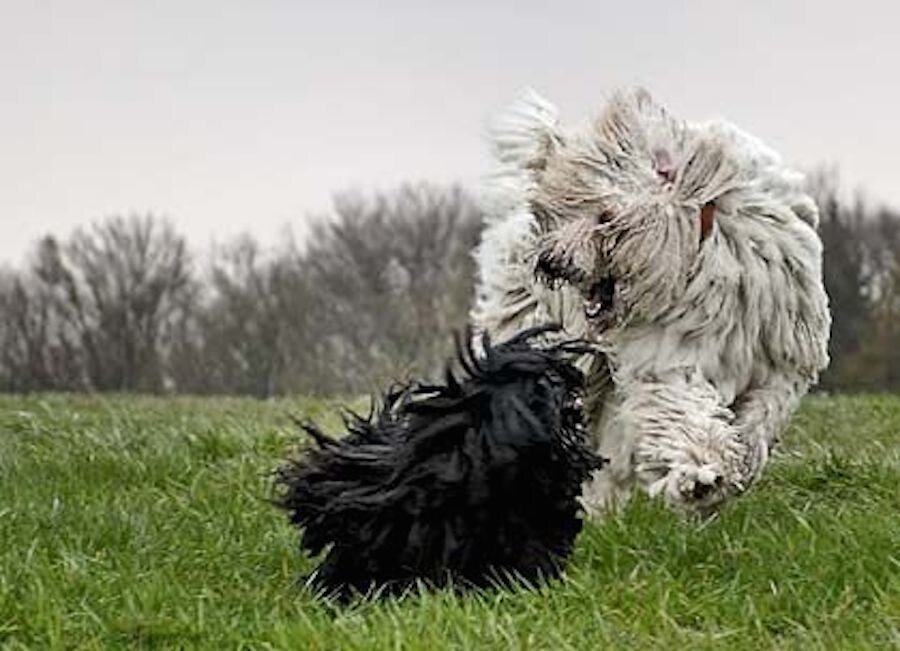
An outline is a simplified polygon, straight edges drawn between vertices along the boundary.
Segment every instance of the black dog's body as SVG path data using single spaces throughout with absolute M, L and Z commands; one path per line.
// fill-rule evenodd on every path
M 460 361 L 467 376 L 460 382 L 448 371 L 446 385 L 413 385 L 388 393 L 379 412 L 367 418 L 348 418 L 348 436 L 334 441 L 309 424 L 305 428 L 319 445 L 279 469 L 277 482 L 283 489 L 277 501 L 302 530 L 301 547 L 315 555 L 328 548 L 324 561 L 313 576 L 313 584 L 344 597 L 381 586 L 394 593 L 419 579 L 431 585 L 481 586 L 513 576 L 532 582 L 557 575 L 581 527 L 580 486 L 602 462 L 584 446 L 580 406 L 583 376 L 569 361 L 574 354 L 586 351 L 575 342 L 535 347 L 529 341 L 550 329 L 529 330 L 494 348 L 484 340 L 485 356 L 476 360 L 470 349 L 460 352 Z

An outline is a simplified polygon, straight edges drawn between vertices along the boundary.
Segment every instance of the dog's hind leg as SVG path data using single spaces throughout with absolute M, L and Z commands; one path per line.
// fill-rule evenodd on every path
M 616 395 L 607 358 L 603 355 L 598 355 L 593 358 L 587 374 L 585 392 L 585 411 L 588 422 L 592 447 L 599 455 L 610 460 L 610 464 L 600 470 L 594 472 L 591 479 L 584 484 L 582 491 L 582 503 L 589 517 L 598 518 L 623 507 L 630 497 L 634 483 L 630 449 L 622 450 L 624 442 L 613 416 L 616 412 Z

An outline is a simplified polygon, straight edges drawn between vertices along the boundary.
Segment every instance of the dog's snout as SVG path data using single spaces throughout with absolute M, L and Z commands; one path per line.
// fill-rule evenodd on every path
M 714 489 L 722 484 L 722 476 L 716 476 L 715 480 L 711 483 L 695 482 L 692 491 L 692 497 L 699 500 L 708 496 Z

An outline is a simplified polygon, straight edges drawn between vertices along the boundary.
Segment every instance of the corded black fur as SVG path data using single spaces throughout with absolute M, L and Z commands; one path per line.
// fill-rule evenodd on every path
M 317 445 L 277 470 L 278 504 L 289 512 L 291 522 L 302 529 L 301 548 L 314 555 L 328 549 L 324 559 L 311 578 L 313 585 L 344 598 L 378 588 L 394 593 L 420 580 L 430 585 L 482 586 L 516 577 L 532 582 L 558 575 L 581 527 L 580 486 L 602 462 L 585 447 L 580 403 L 584 376 L 570 361 L 577 354 L 588 352 L 582 342 L 533 345 L 532 340 L 558 328 L 550 326 L 527 330 L 495 347 L 484 337 L 482 358 L 474 356 L 470 336 L 457 354 L 465 376 L 458 380 L 448 368 L 445 385 L 410 385 L 387 392 L 379 410 L 366 418 L 353 415 L 345 419 L 349 435 L 336 440 L 327 437 L 313 424 L 302 425 Z

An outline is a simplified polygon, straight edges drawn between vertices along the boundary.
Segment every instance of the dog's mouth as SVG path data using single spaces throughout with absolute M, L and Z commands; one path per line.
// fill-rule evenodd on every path
M 538 258 L 535 270 L 535 275 L 537 279 L 551 289 L 557 289 L 567 284 L 580 290 L 584 298 L 583 307 L 586 320 L 595 328 L 605 328 L 613 322 L 616 293 L 616 279 L 611 275 L 607 274 L 594 281 L 587 272 L 568 261 L 559 259 L 547 253 L 542 253 Z
M 584 304 L 584 313 L 587 320 L 594 323 L 608 320 L 612 314 L 614 306 L 616 285 L 615 280 L 612 276 L 608 275 L 590 285 L 585 293 Z
M 551 289 L 558 289 L 566 284 L 578 286 L 585 281 L 586 273 L 573 264 L 570 260 L 562 259 L 545 251 L 538 256 L 534 271 L 536 279 Z

